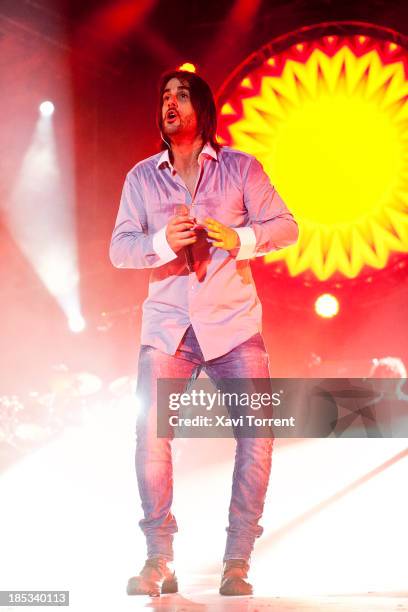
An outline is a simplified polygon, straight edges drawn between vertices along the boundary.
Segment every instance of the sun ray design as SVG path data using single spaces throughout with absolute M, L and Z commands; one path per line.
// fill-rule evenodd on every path
M 327 36 L 313 42 L 299 43 L 268 59 L 259 67 L 249 72 L 222 102 L 219 132 L 220 142 L 253 154 L 260 160 L 275 186 L 300 223 L 300 238 L 297 244 L 265 256 L 268 262 L 284 260 L 290 275 L 295 276 L 311 270 L 317 279 L 324 281 L 336 275 L 351 278 L 357 277 L 364 268 L 381 269 L 387 265 L 391 254 L 408 252 L 408 56 L 405 50 L 394 43 L 361 35 L 349 37 Z

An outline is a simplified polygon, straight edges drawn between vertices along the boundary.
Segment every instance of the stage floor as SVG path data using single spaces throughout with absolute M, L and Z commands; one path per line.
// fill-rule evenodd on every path
M 313 612 L 317 611 L 332 612 L 380 612 L 403 611 L 408 610 L 408 594 L 367 594 L 344 596 L 311 597 L 297 598 L 275 597 L 244 597 L 234 598 L 220 597 L 217 593 L 218 578 L 214 578 L 212 587 L 203 591 L 199 586 L 191 585 L 177 595 L 167 595 L 155 600 L 143 597 L 131 598 L 133 602 L 124 604 L 123 610 L 134 610 L 138 609 L 157 610 L 164 612 L 183 612 L 212 610 L 222 612 L 256 612 L 261 610 L 278 612 Z M 119 602 L 116 609 L 121 610 Z
M 249 576 L 257 595 L 249 598 L 219 597 L 218 590 L 224 547 L 235 440 L 176 440 L 173 447 L 175 492 L 174 511 L 180 529 L 175 538 L 175 565 L 181 593 L 155 599 L 126 595 L 127 579 L 140 571 L 145 559 L 145 544 L 138 526 L 141 515 L 133 464 L 134 444 L 134 407 L 131 403 L 104 406 L 88 415 L 83 424 L 70 427 L 55 439 L 19 458 L 0 475 L 1 518 L 0 523 L 0 590 L 70 590 L 70 609 L 78 612 L 136 610 L 140 609 L 177 611 L 224 610 L 254 612 L 258 610 L 348 612 L 384 612 L 408 610 L 408 580 L 406 558 L 408 543 L 406 518 L 408 514 L 406 440 L 278 440 L 274 450 L 271 480 L 262 523 L 265 530 L 255 547 Z

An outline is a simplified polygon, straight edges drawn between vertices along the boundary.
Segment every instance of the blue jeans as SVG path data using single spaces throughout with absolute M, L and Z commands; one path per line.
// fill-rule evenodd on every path
M 138 523 L 146 537 L 148 558 L 161 556 L 173 561 L 173 534 L 178 531 L 176 520 L 171 511 L 173 495 L 173 477 L 171 447 L 171 438 L 157 438 L 157 378 L 174 378 L 195 379 L 202 368 L 216 386 L 224 378 L 269 378 L 268 357 L 261 335 L 256 334 L 223 356 L 205 361 L 191 325 L 183 337 L 175 355 L 169 355 L 151 346 L 142 345 L 140 350 L 137 392 L 140 404 L 137 420 L 136 471 L 144 518 Z M 250 559 L 255 539 L 262 534 L 263 528 L 258 524 L 263 512 L 264 502 L 270 475 L 273 438 L 236 438 L 236 449 L 226 544 L 224 559 Z

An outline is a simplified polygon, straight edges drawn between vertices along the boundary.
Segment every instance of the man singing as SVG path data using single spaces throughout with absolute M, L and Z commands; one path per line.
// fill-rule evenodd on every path
M 173 491 L 171 438 L 157 438 L 157 378 L 195 379 L 202 368 L 218 389 L 222 387 L 223 379 L 269 378 L 268 358 L 261 334 L 261 308 L 250 269 L 249 259 L 293 244 L 298 238 L 297 224 L 269 180 L 260 163 L 251 155 L 219 145 L 216 141 L 216 108 L 209 85 L 194 73 L 175 71 L 163 75 L 159 88 L 158 123 L 163 143 L 161 152 L 136 164 L 126 177 L 110 250 L 112 265 L 121 268 L 151 268 L 148 298 L 144 301 L 137 392 L 141 404 L 137 418 L 136 471 L 144 517 L 139 523 L 147 541 L 147 560 L 139 575 L 129 579 L 127 594 L 148 594 L 152 596 L 177 592 L 177 581 L 173 568 L 173 534 L 179 529 L 171 510 Z M 253 592 L 247 574 L 255 539 L 264 531 L 260 525 L 270 473 L 273 438 L 236 437 L 235 462 L 220 590 L 220 595 L 248 595 Z

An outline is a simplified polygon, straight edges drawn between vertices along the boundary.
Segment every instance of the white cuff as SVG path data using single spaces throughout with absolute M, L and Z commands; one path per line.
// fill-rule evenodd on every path
M 256 236 L 254 230 L 250 227 L 242 227 L 240 228 L 234 228 L 238 235 L 240 240 L 240 246 L 237 254 L 235 258 L 237 260 L 249 259 L 255 256 Z
M 166 225 L 161 230 L 157 231 L 153 236 L 153 248 L 156 253 L 160 259 L 157 265 L 162 265 L 171 261 L 177 257 L 177 254 L 172 250 L 167 241 L 166 234 Z

